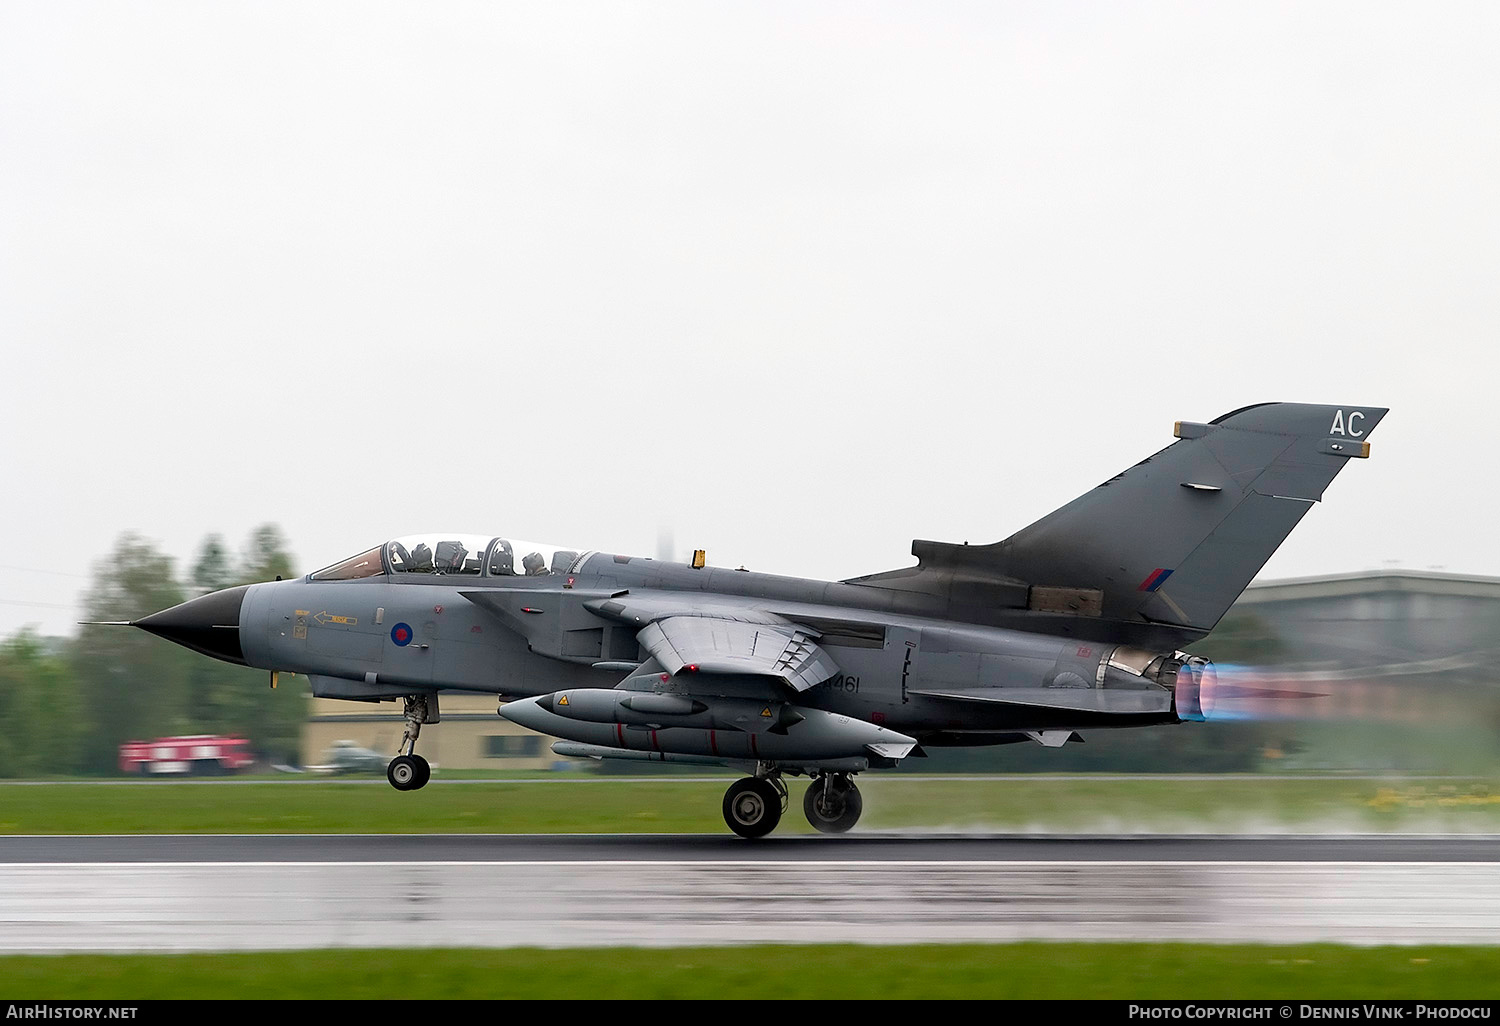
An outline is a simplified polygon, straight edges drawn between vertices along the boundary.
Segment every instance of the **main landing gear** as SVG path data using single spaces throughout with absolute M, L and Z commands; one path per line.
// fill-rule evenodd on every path
M 843 833 L 852 828 L 858 820 L 862 812 L 862 796 L 848 774 L 825 773 L 814 778 L 805 792 L 803 804 L 804 812 L 810 824 L 822 833 Z
M 743 778 L 730 786 L 723 801 L 723 816 L 731 830 L 743 837 L 756 838 L 767 835 L 777 826 L 788 802 L 787 790 L 778 772 L 764 776 Z
M 388 780 L 395 789 L 403 791 L 420 789 L 429 781 L 431 773 L 429 762 L 415 753 L 414 748 L 422 723 L 435 721 L 435 717 L 429 715 L 429 697 L 422 695 L 404 695 L 404 711 L 406 727 L 400 747 L 405 750 L 405 754 L 399 755 L 389 763 L 387 771 Z
M 723 800 L 723 816 L 730 829 L 742 837 L 755 838 L 766 836 L 775 829 L 788 805 L 788 793 L 779 771 L 774 770 L 760 776 L 742 778 L 729 787 Z M 804 796 L 803 807 L 809 823 L 822 833 L 844 833 L 854 826 L 862 813 L 862 797 L 849 774 L 825 772 L 813 778 Z

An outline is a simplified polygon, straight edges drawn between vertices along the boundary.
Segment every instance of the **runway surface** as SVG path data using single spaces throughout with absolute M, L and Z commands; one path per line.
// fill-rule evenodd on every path
M 1489 835 L 1111 835 L 1023 835 L 988 833 L 861 833 L 839 836 L 791 835 L 748 841 L 725 834 L 373 835 L 210 835 L 0 836 L 0 863 L 201 861 L 206 862 L 350 862 L 395 861 L 419 863 L 549 861 L 751 861 L 756 863 L 850 861 L 1117 861 L 1478 862 L 1500 861 L 1500 837 Z
M 253 950 L 348 947 L 682 945 L 769 942 L 903 942 L 1041 939 L 1500 944 L 1500 837 L 1020 837 L 1000 835 L 868 834 L 836 838 L 791 836 L 754 842 L 712 835 L 485 835 L 0 837 L 0 952 Z

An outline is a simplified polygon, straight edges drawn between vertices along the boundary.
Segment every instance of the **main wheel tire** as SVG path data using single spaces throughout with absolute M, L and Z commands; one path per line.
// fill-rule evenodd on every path
M 418 773 L 416 780 L 411 786 L 413 790 L 422 788 L 429 782 L 431 775 L 431 768 L 429 763 L 424 757 L 413 754 L 411 757 L 417 765 Z
M 402 755 L 395 758 L 389 763 L 387 770 L 388 780 L 393 787 L 401 791 L 411 790 L 422 785 L 417 782 L 421 779 L 417 761 L 413 756 Z
M 841 785 L 837 781 L 825 789 L 823 780 L 814 780 L 805 792 L 803 802 L 804 812 L 810 824 L 820 832 L 833 834 L 846 832 L 854 826 L 862 812 L 862 797 L 857 787 L 851 782 Z
M 723 814 L 727 825 L 738 835 L 748 838 L 757 838 L 767 835 L 778 825 L 781 814 L 781 796 L 773 785 L 764 779 L 754 778 L 745 778 L 738 781 L 727 790 L 723 804 Z

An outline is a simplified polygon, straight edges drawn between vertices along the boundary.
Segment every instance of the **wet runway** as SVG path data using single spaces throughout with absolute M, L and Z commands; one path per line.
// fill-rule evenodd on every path
M 170 951 L 341 947 L 670 945 L 846 941 L 876 943 L 1049 939 L 1500 944 L 1500 837 L 1031 837 L 902 833 L 831 838 L 799 836 L 753 842 L 711 835 L 485 835 L 0 837 L 0 951 Z
M 611 861 L 926 861 L 1120 861 L 1500 862 L 1500 835 L 1078 835 L 918 832 L 862 832 L 840 836 L 782 835 L 749 842 L 726 833 L 720 834 L 564 834 L 176 835 L 0 836 L 0 864 L 23 862 L 342 862 Z

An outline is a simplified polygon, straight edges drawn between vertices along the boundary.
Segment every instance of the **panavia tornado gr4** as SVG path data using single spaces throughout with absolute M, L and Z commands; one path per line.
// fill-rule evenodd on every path
M 915 540 L 916 566 L 834 582 L 707 567 L 698 553 L 690 564 L 527 543 L 513 538 L 438 534 L 383 543 L 306 577 L 222 590 L 132 622 L 137 627 L 223 661 L 307 676 L 314 695 L 363 702 L 402 701 L 407 729 L 387 777 L 401 791 L 422 788 L 430 769 L 415 749 L 421 727 L 438 722 L 443 691 L 493 693 L 502 717 L 559 739 L 553 752 L 568 756 L 727 765 L 744 771 L 722 800 L 724 820 L 735 833 L 754 838 L 773 831 L 787 807 L 787 776 L 810 778 L 802 806 L 811 825 L 829 834 L 849 830 L 862 814 L 856 773 L 895 765 L 929 747 L 1033 742 L 1057 748 L 1082 731 L 1206 719 L 1216 679 L 1210 663 L 1183 650 L 1206 635 L 1350 458 L 1369 456 L 1368 437 L 1387 411 L 1382 408 L 1274 403 L 1245 407 L 1206 423 L 1178 422 L 1173 443 L 1001 542 L 977 545 Z

